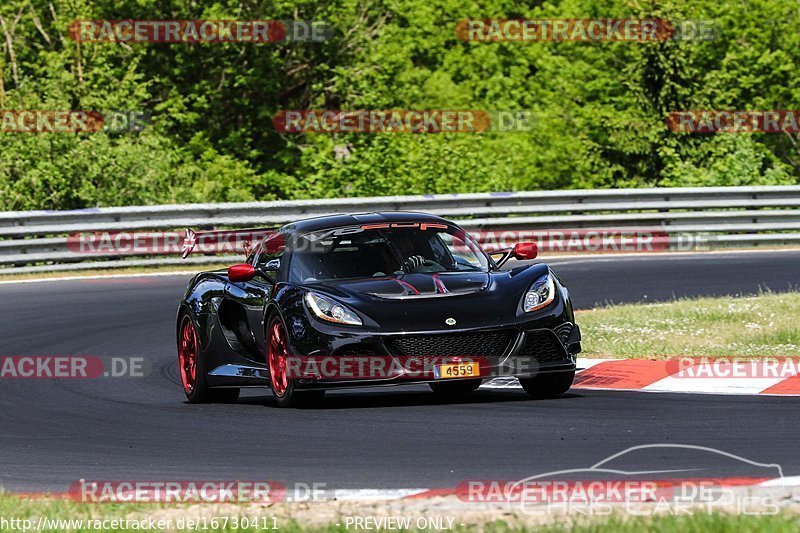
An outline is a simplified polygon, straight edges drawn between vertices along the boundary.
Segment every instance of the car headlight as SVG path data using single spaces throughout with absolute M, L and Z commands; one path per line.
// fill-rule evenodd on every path
M 316 316 L 321 319 L 332 322 L 351 325 L 362 325 L 361 319 L 352 311 L 343 305 L 330 298 L 311 292 L 307 292 L 305 298 L 307 305 Z
M 552 303 L 555 297 L 555 284 L 552 276 L 548 273 L 536 280 L 524 296 L 523 305 L 524 312 L 532 312 L 547 306 Z

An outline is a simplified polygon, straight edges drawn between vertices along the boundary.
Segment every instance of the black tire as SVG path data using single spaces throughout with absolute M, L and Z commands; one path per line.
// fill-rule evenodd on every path
M 553 398 L 565 393 L 569 390 L 573 383 L 575 375 L 575 371 L 551 373 L 542 373 L 530 378 L 520 378 L 519 381 L 523 388 L 530 396 L 541 399 L 548 398 Z
M 209 392 L 210 393 L 211 403 L 235 403 L 238 401 L 240 394 L 240 388 L 230 387 L 232 388 L 211 388 Z
M 324 400 L 326 394 L 326 390 L 294 390 L 294 407 L 299 408 L 311 408 L 320 406 Z
M 273 395 L 278 406 L 284 408 L 305 408 L 317 406 L 323 402 L 326 392 L 325 390 L 299 390 L 296 386 L 296 380 L 291 380 L 282 395 L 277 394 L 273 388 Z
M 434 393 L 446 395 L 452 395 L 467 394 L 473 392 L 479 388 L 482 382 L 482 379 L 468 379 L 466 380 L 462 380 L 443 382 L 430 382 L 429 386 Z
M 326 390 L 299 390 L 297 386 L 297 380 L 285 375 L 285 365 L 282 371 L 279 361 L 280 357 L 288 357 L 288 345 L 286 337 L 286 329 L 280 316 L 272 315 L 267 322 L 266 337 L 267 352 L 266 357 L 267 363 L 270 370 L 270 383 L 274 397 L 278 406 L 283 408 L 300 407 L 311 407 L 323 401 Z M 282 351 L 282 356 L 278 353 Z
M 179 321 L 178 338 L 178 360 L 179 372 L 186 397 L 190 403 L 233 403 L 237 401 L 240 393 L 240 388 L 231 388 L 217 389 L 211 388 L 208 384 L 204 359 L 201 355 L 197 338 L 197 326 L 189 313 L 184 313 Z M 194 379 L 188 379 L 189 367 L 183 367 L 186 363 L 187 350 L 193 352 L 194 364 Z M 183 336 L 188 333 L 186 341 L 192 336 L 191 349 L 187 346 Z

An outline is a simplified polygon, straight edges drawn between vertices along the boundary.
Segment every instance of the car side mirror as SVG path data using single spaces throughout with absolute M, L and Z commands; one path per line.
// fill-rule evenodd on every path
M 524 260 L 528 260 L 535 259 L 538 255 L 538 245 L 534 242 L 519 242 L 515 244 L 512 250 L 512 255 L 517 259 Z
M 257 272 L 251 264 L 247 263 L 243 263 L 228 267 L 228 277 L 231 282 L 246 282 L 252 280 L 257 274 Z

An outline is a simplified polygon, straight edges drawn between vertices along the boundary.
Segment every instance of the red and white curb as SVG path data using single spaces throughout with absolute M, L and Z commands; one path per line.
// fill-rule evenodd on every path
M 717 364 L 713 358 L 692 361 L 686 358 L 666 360 L 622 359 L 595 359 L 579 358 L 577 363 L 579 370 L 572 389 L 710 394 L 747 395 L 800 396 L 800 361 L 787 358 L 780 361 L 749 361 L 745 363 L 735 363 L 722 359 Z M 515 378 L 494 378 L 481 386 L 486 389 L 516 389 L 521 388 Z M 746 365 L 745 371 L 741 373 L 735 365 Z

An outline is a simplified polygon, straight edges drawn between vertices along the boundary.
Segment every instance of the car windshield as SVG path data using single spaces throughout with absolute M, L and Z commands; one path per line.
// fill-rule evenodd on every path
M 404 224 L 379 224 L 328 229 L 302 235 L 294 242 L 290 271 L 290 281 L 298 283 L 340 279 L 389 276 L 412 273 L 471 272 L 489 270 L 489 262 L 476 243 L 463 230 L 443 224 L 408 223 Z

